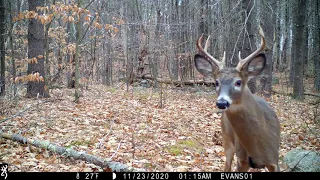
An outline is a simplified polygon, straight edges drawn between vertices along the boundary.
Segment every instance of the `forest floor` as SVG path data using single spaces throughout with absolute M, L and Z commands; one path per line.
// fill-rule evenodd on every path
M 221 114 L 215 106 L 215 91 L 207 91 L 191 88 L 184 90 L 180 88 L 163 88 L 163 100 L 162 108 L 160 104 L 161 93 L 151 88 L 130 87 L 128 92 L 125 84 L 118 84 L 111 87 L 103 86 L 91 86 L 86 90 L 82 91 L 82 96 L 78 104 L 74 103 L 74 89 L 56 89 L 50 90 L 51 97 L 47 99 L 19 99 L 13 107 L 8 107 L 10 114 L 0 116 L 0 120 L 22 111 L 19 115 L 1 123 L 2 132 L 16 133 L 31 139 L 45 140 L 55 144 L 104 158 L 110 158 L 114 161 L 120 162 L 131 167 L 143 168 L 149 171 L 222 171 L 224 166 L 225 158 L 221 140 L 220 118 Z M 287 96 L 273 95 L 268 101 L 274 108 L 279 118 L 281 125 L 281 136 L 280 163 L 281 169 L 286 170 L 282 158 L 290 149 L 298 148 L 320 151 L 320 138 L 315 136 L 319 133 L 319 126 L 314 124 L 312 107 L 306 102 L 299 102 Z M 82 161 L 64 157 L 39 148 L 21 144 L 14 141 L 0 138 L 0 161 L 10 164 L 9 171 L 64 172 L 97 171 L 104 171 L 100 167 Z

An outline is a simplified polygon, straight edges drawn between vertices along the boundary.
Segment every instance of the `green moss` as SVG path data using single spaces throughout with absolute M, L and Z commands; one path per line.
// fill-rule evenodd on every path
M 172 146 L 166 150 L 171 154 L 172 154 L 176 156 L 181 155 L 182 150 L 183 151 L 182 147 L 175 145 Z
M 181 155 L 184 149 L 188 149 L 194 151 L 201 151 L 201 145 L 197 142 L 193 140 L 181 140 L 177 142 L 178 143 L 167 148 L 167 152 L 171 154 L 176 156 Z
M 179 141 L 178 144 L 186 146 L 192 148 L 194 148 L 198 146 L 198 143 L 194 142 L 196 141 L 188 140 L 181 140 L 183 141 Z
M 112 93 L 115 93 L 116 92 L 116 88 L 112 87 L 108 90 Z

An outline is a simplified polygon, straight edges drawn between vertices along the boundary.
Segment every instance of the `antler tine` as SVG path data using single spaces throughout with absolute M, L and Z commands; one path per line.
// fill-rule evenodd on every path
M 210 40 L 209 42 L 210 36 L 211 35 L 209 35 L 206 41 L 204 49 L 206 52 L 209 46 Z
M 201 45 L 203 37 L 203 33 L 200 38 L 199 38 L 197 42 L 197 46 L 200 51 L 201 52 L 211 60 L 212 62 L 213 63 L 218 66 L 219 69 L 222 69 L 223 67 L 222 63 L 220 62 L 208 53 L 207 50 L 209 43 L 209 41 L 208 41 L 210 37 L 210 35 L 208 38 L 205 45 L 205 49 L 203 49 Z
M 260 52 L 264 50 L 265 46 L 265 40 L 264 33 L 261 27 L 259 25 L 259 33 L 261 37 L 261 43 L 260 48 L 255 51 L 244 59 L 241 58 L 241 51 L 239 51 L 239 62 L 236 68 L 239 71 L 241 71 L 242 68 L 244 64 L 245 64 L 250 60 L 260 53 Z

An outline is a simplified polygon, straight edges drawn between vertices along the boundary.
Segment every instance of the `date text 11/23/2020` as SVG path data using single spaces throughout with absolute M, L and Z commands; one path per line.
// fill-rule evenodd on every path
M 319 173 L 315 172 L 292 172 L 287 172 L 125 172 L 115 173 L 113 179 L 120 180 L 120 179 L 127 180 L 149 179 L 160 180 L 174 179 L 179 180 L 200 180 L 219 179 L 223 180 L 224 179 L 228 180 L 237 179 L 241 180 L 252 179 L 261 179 L 259 180 L 268 179 L 293 179 L 293 177 L 301 179 L 305 178 L 312 179 L 319 179 Z
M 133 180 L 144 179 L 165 180 L 169 179 L 188 180 L 199 180 L 220 179 L 252 179 L 252 173 L 214 173 L 206 172 L 208 173 L 202 172 L 157 172 L 153 173 L 137 172 L 123 172 L 119 178 L 120 173 L 119 175 L 118 173 L 115 179 Z

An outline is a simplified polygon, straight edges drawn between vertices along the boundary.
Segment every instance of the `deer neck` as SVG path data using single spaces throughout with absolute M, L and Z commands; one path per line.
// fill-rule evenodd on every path
M 265 121 L 263 119 L 263 113 L 259 105 L 255 100 L 254 95 L 247 89 L 242 95 L 241 102 L 237 104 L 233 104 L 226 110 L 224 112 L 228 119 L 233 129 L 239 138 L 240 142 L 243 142 L 246 147 L 250 147 L 251 145 L 255 146 L 260 142 L 259 137 L 265 135 L 265 132 L 264 132 L 266 125 Z

